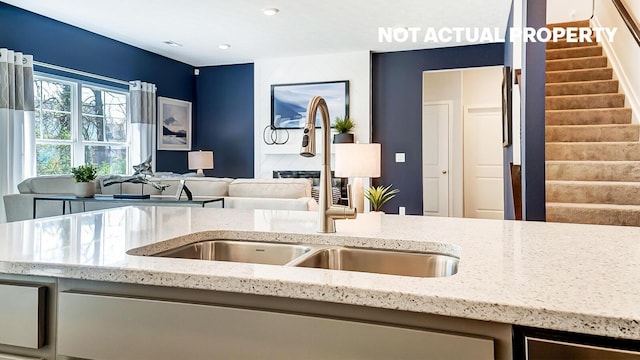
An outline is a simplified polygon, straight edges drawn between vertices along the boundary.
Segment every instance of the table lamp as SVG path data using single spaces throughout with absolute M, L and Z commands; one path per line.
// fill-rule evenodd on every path
M 364 191 L 361 179 L 363 177 L 381 177 L 381 171 L 380 167 L 381 159 L 381 145 L 376 143 L 364 144 L 346 144 L 335 144 L 335 167 L 334 172 L 336 177 L 353 177 L 354 181 L 353 186 L 349 185 L 353 202 L 350 206 L 356 207 L 358 212 L 362 213 L 364 210 Z
M 188 153 L 188 166 L 189 170 L 197 170 L 197 174 L 204 174 L 203 169 L 214 169 L 213 151 L 195 151 Z

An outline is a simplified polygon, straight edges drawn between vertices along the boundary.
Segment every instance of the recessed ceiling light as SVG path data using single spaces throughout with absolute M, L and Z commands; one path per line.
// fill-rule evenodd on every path
M 279 11 L 279 9 L 277 8 L 266 8 L 268 9 L 264 9 L 263 12 L 264 15 L 271 16 L 276 15 Z
M 183 45 L 173 41 L 169 40 L 165 41 L 163 43 L 170 46 L 175 47 L 182 47 Z
M 219 49 L 226 50 L 230 48 L 232 46 L 229 44 L 221 44 L 217 47 L 219 47 Z

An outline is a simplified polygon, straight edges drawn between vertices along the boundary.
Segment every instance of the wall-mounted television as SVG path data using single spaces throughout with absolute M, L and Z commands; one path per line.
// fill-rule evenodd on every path
M 333 125 L 337 117 L 342 118 L 349 115 L 349 80 L 335 81 L 291 84 L 277 84 L 271 85 L 271 127 L 274 129 L 296 129 L 305 128 L 308 102 L 316 95 L 322 96 L 325 100 L 328 106 L 331 123 Z M 318 112 L 316 116 L 316 127 L 321 127 L 321 116 Z

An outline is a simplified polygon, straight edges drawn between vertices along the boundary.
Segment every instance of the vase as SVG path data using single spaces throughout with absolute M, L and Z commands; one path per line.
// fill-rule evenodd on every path
M 95 194 L 95 184 L 92 180 L 91 182 L 76 182 L 74 185 L 74 193 L 76 197 L 82 198 L 86 198 L 93 197 Z
M 334 144 L 343 143 L 354 143 L 354 134 L 350 133 L 337 133 L 339 134 L 334 134 L 333 142 Z

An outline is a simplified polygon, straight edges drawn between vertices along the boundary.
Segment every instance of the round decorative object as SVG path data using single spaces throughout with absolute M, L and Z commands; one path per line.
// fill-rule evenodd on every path
M 343 143 L 354 143 L 354 134 L 350 133 L 337 133 L 339 134 L 334 134 L 333 142 L 334 144 Z
M 95 183 L 93 182 L 76 182 L 74 185 L 74 193 L 76 197 L 86 198 L 93 197 L 95 194 Z

